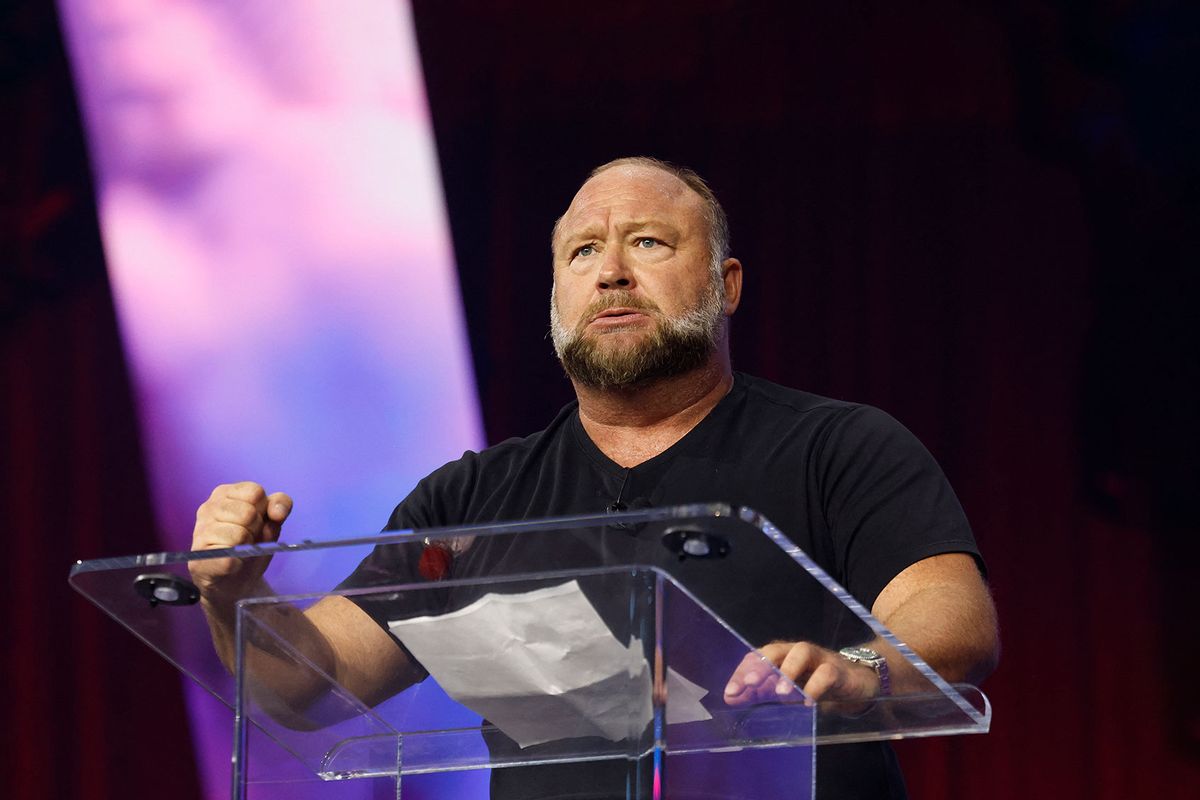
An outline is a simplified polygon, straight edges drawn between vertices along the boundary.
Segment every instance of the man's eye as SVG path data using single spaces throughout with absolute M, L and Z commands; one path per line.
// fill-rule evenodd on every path
M 658 240 L 651 237 L 642 237 L 637 240 L 637 246 L 643 249 L 650 249 L 658 246 L 659 242 Z
M 595 251 L 594 246 L 590 245 L 584 245 L 576 250 L 575 256 L 585 256 L 583 257 L 591 256 Z

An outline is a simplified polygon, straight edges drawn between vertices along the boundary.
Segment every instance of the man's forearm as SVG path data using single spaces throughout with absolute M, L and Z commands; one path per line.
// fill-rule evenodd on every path
M 305 728 L 319 726 L 334 721 L 311 719 L 307 711 L 329 690 L 329 683 L 322 675 L 333 675 L 337 669 L 334 652 L 328 640 L 300 609 L 285 603 L 260 604 L 252 611 L 244 613 L 243 620 L 245 644 L 243 665 L 253 700 L 271 716 L 289 727 Z M 236 669 L 237 627 L 237 601 L 203 597 L 201 604 L 207 619 L 215 650 L 227 670 L 232 674 Z M 251 596 L 270 596 L 270 588 L 263 582 Z

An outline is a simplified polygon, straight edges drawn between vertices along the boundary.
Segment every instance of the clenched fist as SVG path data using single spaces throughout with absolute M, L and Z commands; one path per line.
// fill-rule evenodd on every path
M 206 501 L 198 508 L 192 543 L 192 551 L 215 549 L 278 540 L 282 524 L 291 513 L 293 502 L 288 495 L 280 492 L 268 494 L 261 485 L 251 482 L 218 485 Z M 248 559 L 219 558 L 189 561 L 189 570 L 204 599 L 210 603 L 228 604 L 255 594 L 269 561 L 269 557 Z

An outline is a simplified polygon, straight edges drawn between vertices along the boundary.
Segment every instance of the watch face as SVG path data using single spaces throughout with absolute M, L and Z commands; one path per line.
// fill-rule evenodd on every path
M 878 676 L 880 681 L 879 692 L 880 696 L 887 696 L 891 694 L 891 689 L 887 661 L 882 655 L 871 649 L 863 647 L 848 647 L 840 650 L 839 654 L 851 662 L 860 663 L 872 668 Z
M 867 648 L 857 647 L 848 647 L 839 651 L 841 655 L 853 661 L 871 664 L 882 660 L 882 657 L 875 651 Z

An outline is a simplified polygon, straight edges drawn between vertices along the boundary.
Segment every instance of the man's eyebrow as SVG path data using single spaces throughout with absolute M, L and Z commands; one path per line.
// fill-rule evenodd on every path
M 573 227 L 569 223 L 561 226 L 555 231 L 556 237 L 553 243 L 553 252 L 556 254 L 576 243 L 587 240 L 604 238 L 606 234 L 605 225 L 594 221 L 579 224 Z M 627 221 L 620 224 L 619 229 L 623 234 L 640 229 L 652 228 L 662 230 L 678 236 L 681 232 L 681 227 L 660 219 L 651 217 L 647 217 Z
M 556 245 L 556 249 L 573 242 L 585 239 L 600 238 L 603 234 L 602 227 L 594 223 L 590 223 L 574 227 L 565 226 L 559 230 Z

